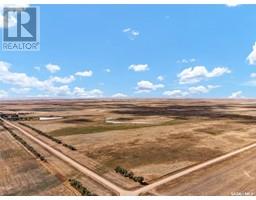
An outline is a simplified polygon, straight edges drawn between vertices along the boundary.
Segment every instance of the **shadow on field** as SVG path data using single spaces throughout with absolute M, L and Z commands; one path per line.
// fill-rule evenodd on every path
M 123 109 L 119 110 L 115 110 L 111 112 L 117 114 L 128 114 L 138 116 L 164 116 L 187 117 L 205 117 L 211 119 L 224 119 L 237 120 L 241 120 L 241 123 L 246 122 L 247 120 L 250 121 L 256 120 L 256 116 L 244 115 L 228 113 L 228 110 L 229 112 L 231 106 L 225 105 L 198 105 L 194 106 L 186 105 L 171 105 L 166 106 L 136 106 Z

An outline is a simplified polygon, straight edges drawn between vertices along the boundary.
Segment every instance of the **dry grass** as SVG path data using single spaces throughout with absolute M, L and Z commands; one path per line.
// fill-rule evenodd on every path
M 10 109 L 21 111 L 31 111 L 33 116 L 63 116 L 65 119 L 44 122 L 40 121 L 33 121 L 25 122 L 43 131 L 59 137 L 62 140 L 73 145 L 79 149 L 79 153 L 84 156 L 84 160 L 80 161 L 86 163 L 86 158 L 95 162 L 94 166 L 96 171 L 116 182 L 120 181 L 115 176 L 111 174 L 112 170 L 118 165 L 123 166 L 145 177 L 147 181 L 153 180 L 175 171 L 217 156 L 235 149 L 255 141 L 256 137 L 255 133 L 256 125 L 254 122 L 256 118 L 256 102 L 252 100 L 230 101 L 232 100 L 119 100 L 113 101 L 101 100 L 97 101 L 91 100 L 54 100 L 50 101 L 38 101 L 16 102 L 12 104 L 4 103 L 1 106 L 4 111 Z M 124 124 L 105 124 L 103 120 L 110 117 L 122 121 L 129 121 Z M 151 122 L 153 124 L 136 124 L 128 123 L 136 120 Z
M 52 190 L 51 195 L 72 195 L 74 194 L 65 187 L 59 179 L 42 166 L 40 161 L 37 160 L 20 145 L 4 130 L 0 127 L 0 147 L 1 145 L 0 154 L 0 177 L 1 175 L 0 184 L 0 195 L 35 195 L 47 192 L 47 191 Z
M 156 126 L 163 126 L 179 124 L 187 122 L 185 121 L 187 120 L 179 119 L 175 119 L 173 120 L 165 121 L 165 122 L 158 124 L 128 124 L 130 123 L 124 124 L 115 124 L 103 123 L 91 125 L 84 126 L 80 126 L 68 127 L 55 130 L 49 133 L 50 135 L 55 136 L 64 136 L 71 135 L 88 134 L 104 132 L 108 131 L 121 130 L 137 129 L 140 128 Z M 79 121 L 78 123 L 81 121 L 77 120 Z M 71 120 L 74 121 L 76 120 Z
M 184 176 L 160 186 L 149 192 L 152 195 L 173 195 L 171 196 L 180 195 L 189 195 L 198 196 L 202 195 L 206 196 L 209 195 L 213 196 L 220 195 L 224 196 L 237 195 L 248 195 L 252 196 L 256 195 L 255 179 L 256 173 L 255 165 L 256 159 L 255 155 L 256 151 L 255 149 L 251 149 L 251 150 L 244 152 L 241 154 L 224 161 L 208 167 L 204 169 L 196 171 L 188 175 Z

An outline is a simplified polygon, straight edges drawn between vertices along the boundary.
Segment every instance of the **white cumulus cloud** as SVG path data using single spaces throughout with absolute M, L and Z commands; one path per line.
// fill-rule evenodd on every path
M 240 5 L 237 0 L 227 0 L 226 6 L 227 5 L 229 7 L 235 7 L 239 5 Z
M 124 31 L 122 32 L 126 32 L 124 33 L 129 32 L 131 31 L 131 28 L 126 28 L 122 30 Z
M 104 70 L 106 71 L 104 72 L 110 73 L 111 71 L 112 70 L 108 68 Z
M 160 75 L 156 78 L 160 81 L 163 81 L 164 79 L 165 78 L 161 75 Z
M 250 76 L 252 78 L 256 78 L 256 73 L 251 73 Z
M 228 97 L 234 99 L 244 98 L 242 94 L 242 91 L 237 91 L 235 92 L 234 92 Z
M 126 34 L 127 34 L 129 39 L 131 40 L 135 40 L 140 34 L 141 33 L 137 30 L 130 28 L 126 28 L 121 31 Z
M 76 72 L 75 74 L 76 76 L 87 77 L 91 77 L 93 75 L 93 71 L 91 70 L 87 70 L 80 72 Z
M 60 86 L 52 86 L 48 88 L 47 89 L 47 93 L 51 95 L 52 96 L 62 97 L 71 96 L 72 94 L 72 93 L 68 85 L 64 85 Z
M 186 64 L 196 62 L 196 59 L 195 58 L 191 58 L 189 59 L 185 59 L 177 60 L 177 63 L 181 63 Z
M 52 64 L 48 64 L 45 66 L 47 70 L 51 73 L 56 73 L 56 72 L 61 70 L 61 67 L 58 65 Z
M 134 64 L 130 65 L 128 69 L 131 70 L 132 70 L 136 72 L 140 72 L 149 70 L 149 65 L 147 64 Z
M 188 94 L 188 92 L 180 90 L 173 90 L 169 91 L 165 91 L 163 94 L 163 95 L 173 98 L 182 98 L 187 96 Z
M 73 95 L 77 97 L 88 98 L 98 98 L 103 96 L 103 92 L 100 90 L 99 89 L 87 90 L 83 89 L 85 88 L 75 87 L 73 91 Z
M 199 82 L 202 80 L 221 76 L 225 74 L 231 73 L 231 71 L 226 67 L 217 67 L 212 70 L 213 71 L 208 71 L 206 67 L 204 66 L 197 66 L 193 67 L 190 67 L 185 69 L 180 73 L 176 76 L 179 78 L 179 83 L 182 84 L 190 84 Z
M 39 91 L 41 96 L 50 97 L 48 96 L 55 97 L 53 96 L 60 97 L 92 97 L 90 98 L 102 96 L 103 92 L 97 89 L 90 90 L 86 90 L 83 88 L 76 87 L 72 90 L 68 85 L 58 85 L 61 84 L 67 84 L 73 82 L 76 78 L 72 75 L 65 77 L 59 77 L 55 76 L 45 80 L 40 80 L 36 77 L 30 76 L 25 73 L 21 73 L 13 72 L 10 70 L 11 66 L 10 64 L 2 61 L 0 61 L 0 82 L 11 85 L 16 86 L 18 86 L 11 89 L 12 92 L 17 93 L 25 92 L 33 88 Z M 2 97 L 4 93 L 2 91 Z
M 138 90 L 135 92 L 139 93 L 144 92 L 149 92 L 153 90 L 156 90 L 160 88 L 164 88 L 164 85 L 162 84 L 153 84 L 152 82 L 143 80 L 141 82 L 140 80 L 137 84 L 136 90 Z
M 253 49 L 251 53 L 248 55 L 247 60 L 248 61 L 250 65 L 256 65 L 256 41 L 252 48 Z
M 67 77 L 57 77 L 59 76 L 51 77 L 49 80 L 49 82 L 52 82 L 64 84 L 68 84 L 74 81 L 75 79 L 76 78 L 72 75 L 71 75 Z
M 129 97 L 125 94 L 121 93 L 117 93 L 111 96 L 114 98 L 124 98 Z
M 11 72 L 10 69 L 11 64 L 1 61 L 0 62 L 0 82 L 6 83 L 18 86 L 20 87 L 33 88 L 37 87 L 38 88 L 44 88 L 50 85 L 49 84 L 47 81 L 41 81 L 36 78 L 37 77 L 29 76 L 25 73 L 21 73 Z
M 220 86 L 212 85 L 205 86 L 199 85 L 201 86 L 197 86 L 188 88 L 189 93 L 192 94 L 199 94 L 206 93 L 210 92 L 210 90 L 214 89 L 219 87 Z
M 11 71 L 11 64 L 1 61 L 0 62 L 0 82 L 3 83 L 15 86 L 16 87 L 11 88 L 10 91 L 17 94 L 24 94 L 28 92 L 33 88 L 41 93 L 35 97 L 56 97 L 79 98 L 97 98 L 103 96 L 103 92 L 98 89 L 87 90 L 83 88 L 78 87 L 70 88 L 69 83 L 75 81 L 74 75 L 63 77 L 54 76 L 49 78 L 45 80 L 40 80 L 36 77 L 30 76 L 25 73 L 19 73 Z M 1 97 L 5 97 L 8 93 L 1 91 Z
M 168 91 L 163 92 L 163 95 L 168 96 L 174 98 L 179 98 L 190 97 L 191 95 L 195 95 L 208 93 L 213 89 L 220 87 L 221 86 L 215 85 L 210 85 L 204 86 L 201 85 L 197 86 L 190 87 L 186 90 L 179 90 L 179 89 Z

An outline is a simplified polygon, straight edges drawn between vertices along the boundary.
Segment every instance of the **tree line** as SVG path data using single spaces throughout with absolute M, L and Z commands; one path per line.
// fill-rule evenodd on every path
M 73 146 L 68 144 L 63 143 L 65 144 L 62 145 L 74 151 L 78 150 Z
M 6 126 L 1 122 L 1 124 L 15 139 L 19 142 L 27 149 L 32 153 L 38 158 L 42 161 L 46 161 L 45 157 L 39 153 L 30 145 L 19 136 L 13 132 L 10 128 Z
M 82 185 L 82 183 L 75 179 L 69 179 L 70 185 L 76 189 L 78 191 L 79 191 L 82 196 L 97 196 L 97 195 L 91 192 L 85 187 Z
M 125 177 L 129 178 L 136 182 L 138 182 L 142 185 L 146 185 L 149 184 L 144 181 L 144 177 L 140 176 L 135 176 L 133 172 L 131 171 L 129 171 L 122 167 L 118 166 L 115 168 L 115 172 L 120 174 Z
M 24 126 L 31 129 L 36 132 L 40 135 L 41 135 L 53 141 L 58 144 L 62 144 L 64 147 L 69 148 L 69 149 L 74 151 L 77 150 L 76 148 L 71 145 L 63 143 L 62 141 L 54 137 L 47 134 L 42 131 L 35 128 L 27 124 L 20 122 L 18 123 Z

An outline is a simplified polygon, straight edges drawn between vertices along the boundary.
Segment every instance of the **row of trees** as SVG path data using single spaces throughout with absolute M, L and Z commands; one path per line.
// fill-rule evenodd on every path
M 49 139 L 59 144 L 62 144 L 62 141 L 56 138 L 54 138 L 54 137 L 47 134 L 43 132 L 42 131 L 35 128 L 27 124 L 20 122 L 18 123 L 26 127 L 31 129 L 41 135 L 48 138 Z
M 76 189 L 76 190 L 80 192 L 82 196 L 97 196 L 97 195 L 91 192 L 78 181 L 79 180 L 73 179 L 69 179 L 70 185 Z
M 39 120 L 39 117 L 23 116 L 19 115 L 19 119 L 17 120 L 22 121 L 26 121 Z
M 74 151 L 78 150 L 73 146 L 68 144 L 63 143 L 65 144 L 62 145 Z
M 30 145 L 19 136 L 12 131 L 9 127 L 6 127 L 3 123 L 1 124 L 16 140 L 18 141 L 27 149 L 32 153 L 38 158 L 42 161 L 46 161 L 45 157 L 39 153 Z
M 142 185 L 146 185 L 148 184 L 144 181 L 144 177 L 140 176 L 135 176 L 133 172 L 131 171 L 129 171 L 122 167 L 118 166 L 115 168 L 115 172 L 120 174 L 125 177 L 129 178 L 136 182 L 138 182 Z
M 62 145 L 70 149 L 71 150 L 76 151 L 74 150 L 78 150 L 76 148 L 71 145 L 63 143 L 62 141 L 58 139 L 43 132 L 42 131 L 35 128 L 27 124 L 20 122 L 18 123 L 20 124 L 31 129 L 41 135 L 48 138 L 49 139 L 57 143 L 58 144 L 64 144 Z

